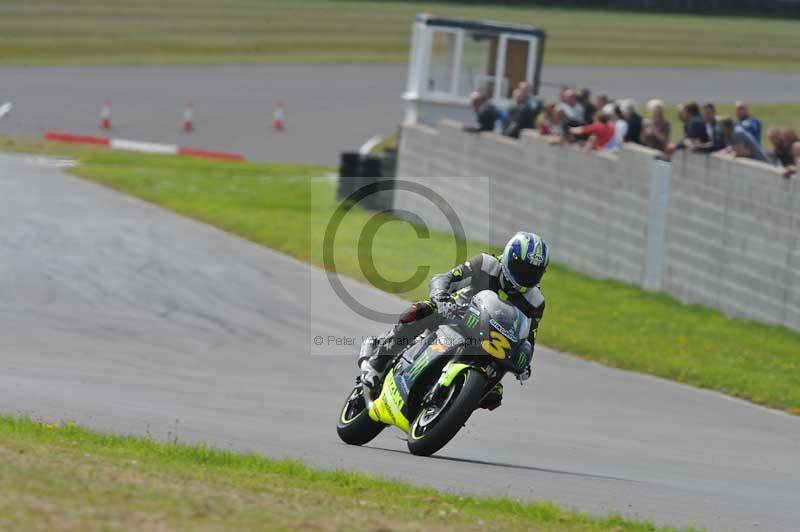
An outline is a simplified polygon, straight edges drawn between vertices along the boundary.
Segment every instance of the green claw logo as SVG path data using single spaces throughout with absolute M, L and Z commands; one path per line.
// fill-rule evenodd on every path
M 427 366 L 429 362 L 429 357 L 426 351 L 414 364 L 409 373 L 409 377 L 412 379 L 416 379 L 422 372 Z

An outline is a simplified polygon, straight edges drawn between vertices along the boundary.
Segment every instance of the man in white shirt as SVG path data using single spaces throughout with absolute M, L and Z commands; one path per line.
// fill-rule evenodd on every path
M 559 109 L 563 110 L 569 120 L 578 124 L 585 124 L 586 122 L 585 111 L 582 105 L 578 102 L 576 90 L 571 89 L 566 89 L 563 93 L 563 100 L 559 105 Z

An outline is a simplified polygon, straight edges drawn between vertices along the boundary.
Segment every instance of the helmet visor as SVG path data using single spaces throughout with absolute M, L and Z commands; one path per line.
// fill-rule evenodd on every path
M 530 264 L 522 260 L 511 260 L 509 263 L 509 272 L 513 282 L 522 287 L 530 288 L 538 285 L 541 280 L 545 269 L 545 265 L 535 266 Z

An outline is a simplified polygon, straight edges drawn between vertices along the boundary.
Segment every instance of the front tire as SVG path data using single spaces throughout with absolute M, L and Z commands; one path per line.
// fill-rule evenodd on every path
M 464 425 L 477 407 L 485 391 L 487 380 L 483 373 L 474 369 L 467 369 L 458 374 L 446 391 L 442 404 L 423 409 L 412 423 L 410 427 L 407 442 L 409 450 L 413 455 L 428 456 L 438 451 L 452 439 Z
M 337 426 L 337 432 L 341 440 L 346 443 L 352 445 L 362 445 L 367 443 L 376 437 L 387 425 L 377 422 L 370 418 L 369 415 L 361 386 L 356 386 L 346 400 L 338 419 Z

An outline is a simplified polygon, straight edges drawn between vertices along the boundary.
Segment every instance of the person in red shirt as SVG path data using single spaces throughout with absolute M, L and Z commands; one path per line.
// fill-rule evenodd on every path
M 601 110 L 596 113 L 594 122 L 588 125 L 570 128 L 570 134 L 578 136 L 589 136 L 587 143 L 587 147 L 593 149 L 602 149 L 606 147 L 614 137 L 614 127 L 611 122 L 609 114 Z

